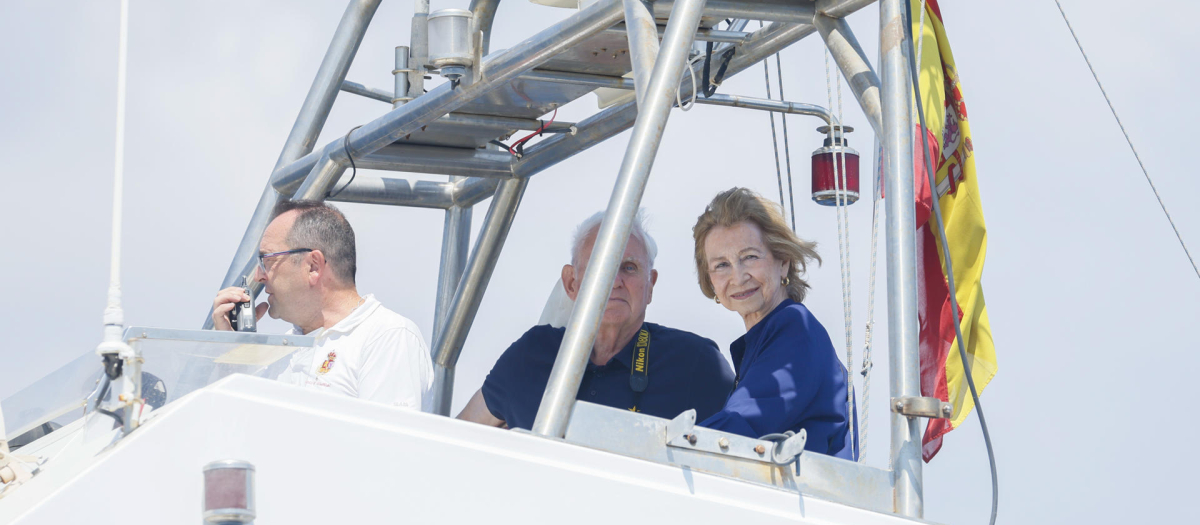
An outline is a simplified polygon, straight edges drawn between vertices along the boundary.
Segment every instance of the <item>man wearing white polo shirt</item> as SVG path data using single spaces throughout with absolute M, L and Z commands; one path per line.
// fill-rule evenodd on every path
M 316 337 L 315 347 L 296 352 L 279 380 L 307 388 L 336 393 L 387 404 L 429 411 L 431 407 L 432 365 L 427 345 L 413 322 L 381 305 L 372 295 L 360 296 L 355 286 L 356 258 L 354 232 L 342 213 L 332 206 L 318 201 L 287 201 L 278 205 L 260 243 L 259 263 L 255 278 L 264 284 L 267 301 L 255 307 L 257 319 L 265 314 L 294 324 L 293 332 Z M 241 287 L 231 287 L 218 292 L 213 305 L 213 326 L 219 330 L 232 330 L 227 315 L 237 303 L 253 300 Z

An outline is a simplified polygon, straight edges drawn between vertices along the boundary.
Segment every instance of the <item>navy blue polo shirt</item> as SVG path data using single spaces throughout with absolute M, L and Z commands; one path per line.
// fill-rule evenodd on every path
M 636 336 L 605 365 L 599 366 L 589 361 L 576 399 L 620 409 L 630 409 L 636 406 L 638 412 L 670 419 L 689 409 L 697 410 L 697 420 L 703 420 L 721 409 L 733 385 L 733 373 L 714 342 L 694 334 L 649 323 L 643 323 L 650 336 L 647 355 L 648 385 L 639 397 L 631 388 L 630 379 Z M 494 417 L 506 422 L 509 428 L 531 429 L 566 329 L 542 325 L 533 327 L 503 353 L 490 372 L 481 389 L 486 405 Z
M 837 356 L 828 333 L 803 304 L 787 299 L 729 346 L 739 381 L 723 409 L 708 420 L 700 419 L 700 426 L 755 438 L 768 434 L 807 429 L 806 450 L 853 460 L 855 456 L 848 445 L 847 373 Z

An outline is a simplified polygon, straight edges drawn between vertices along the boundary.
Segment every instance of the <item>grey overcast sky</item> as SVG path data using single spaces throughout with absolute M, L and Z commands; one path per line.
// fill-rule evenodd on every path
M 1196 489 L 1197 447 L 1184 445 L 1200 430 L 1193 405 L 1200 287 L 1051 0 L 998 3 L 943 0 L 941 7 L 965 89 L 990 240 L 983 283 L 1000 363 L 998 375 L 982 396 L 998 456 L 1002 522 L 1148 522 L 1181 517 Z M 156 2 L 133 0 L 130 19 L 123 283 L 127 325 L 199 328 L 346 3 L 342 1 L 248 1 Z M 3 207 L 3 357 L 0 398 L 5 398 L 98 344 L 108 271 L 114 135 L 118 1 L 7 1 L 0 4 L 0 167 L 9 204 Z M 1200 211 L 1192 203 L 1200 185 L 1190 165 L 1200 107 L 1196 103 L 1195 2 L 1063 1 L 1184 238 L 1200 250 Z M 764 113 L 704 106 L 673 113 L 643 202 L 660 247 L 658 282 L 649 320 L 702 333 L 724 348 L 744 330 L 737 316 L 703 298 L 695 282 L 690 227 L 717 191 L 741 184 L 772 198 L 778 194 L 768 120 Z M 534 323 L 564 261 L 573 225 L 606 204 L 628 137 L 628 132 L 537 175 L 531 182 L 460 362 L 453 406 L 456 412 L 480 384 L 500 352 Z M 344 205 L 358 235 L 360 288 L 416 322 L 429 340 L 443 215 L 440 211 Z M 985 451 L 977 419 L 948 435 L 943 450 L 925 469 L 926 517 L 939 522 L 984 523 L 990 494 Z M 797 221 L 801 235 L 818 241 L 826 264 L 809 272 L 814 289 L 808 303 L 832 335 L 843 332 L 835 211 L 815 205 L 808 197 L 809 153 L 821 144 L 815 120 L 789 117 Z M 407 44 L 411 2 L 385 2 L 378 11 L 348 78 L 380 89 L 391 86 L 393 46 Z M 883 468 L 888 459 L 886 282 L 880 255 L 867 462 Z M 870 256 L 871 202 L 864 200 L 850 208 L 855 370 L 861 360 Z M 787 99 L 827 105 L 821 42 L 811 37 L 782 52 Z M 499 8 L 492 49 L 510 46 L 570 12 L 514 1 Z M 384 103 L 341 94 L 319 143 L 324 144 L 389 110 Z M 870 165 L 871 130 L 843 84 L 845 121 L 858 129 L 849 139 Z M 877 47 L 877 8 L 871 5 L 849 19 L 871 56 Z M 764 95 L 761 66 L 725 82 L 721 93 Z M 561 120 L 580 121 L 597 109 L 590 94 L 560 111 Z M 466 7 L 466 0 L 435 0 L 433 8 Z M 283 331 L 281 322 L 266 322 L 262 331 Z M 487 200 L 473 214 L 479 228 Z

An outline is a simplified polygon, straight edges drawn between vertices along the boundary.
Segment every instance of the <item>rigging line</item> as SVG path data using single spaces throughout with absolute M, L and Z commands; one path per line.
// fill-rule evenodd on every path
M 960 322 L 954 322 L 954 326 L 958 351 L 983 435 L 988 455 L 992 486 L 992 505 L 989 525 L 995 525 L 998 507 L 998 486 L 997 471 L 992 443 L 973 377 L 973 373 L 967 359 Z M 925 117 L 923 111 L 916 57 L 913 47 L 912 20 L 912 3 L 906 0 L 906 15 L 905 24 L 909 42 L 908 47 L 910 76 L 917 113 L 920 121 L 921 151 L 924 158 L 924 168 L 929 180 L 931 190 L 936 190 L 936 176 L 931 166 L 931 157 L 927 138 Z M 935 191 L 931 199 L 933 212 L 941 245 L 946 269 L 948 291 L 952 312 L 960 312 L 957 300 L 952 260 L 947 240 L 939 199 Z M 924 11 L 925 0 L 920 4 Z M 923 26 L 921 30 L 923 37 Z
M 1072 36 L 1116 121 L 1160 206 L 1170 224 L 1196 275 L 1200 278 L 1200 271 L 1177 227 L 1167 209 L 1149 174 L 1133 144 L 1131 139 L 1116 111 L 1085 51 L 1067 17 L 1059 0 L 1054 0 Z
M 849 371 L 852 367 L 852 322 L 849 293 L 847 253 L 848 221 L 844 219 L 849 214 L 844 205 L 845 191 L 845 180 L 838 175 L 845 171 L 845 158 L 843 154 L 840 164 L 836 148 L 832 155 L 834 174 L 834 196 L 839 245 L 839 265 L 845 329 L 847 383 L 846 394 L 847 420 L 849 424 L 848 432 L 852 454 L 854 450 L 853 383 Z M 830 124 L 827 133 L 832 147 L 837 148 L 841 141 L 835 131 L 844 134 L 840 111 L 835 125 Z M 829 52 L 827 46 L 824 53 L 828 106 L 833 108 L 833 97 L 830 79 Z M 840 99 L 840 77 L 837 77 Z
M 794 209 L 794 193 L 792 181 L 792 171 L 790 159 L 790 142 L 788 136 L 788 130 L 786 122 L 787 117 L 787 113 L 782 113 L 781 117 L 783 140 L 787 174 L 789 207 L 793 233 L 796 231 L 796 223 Z M 786 98 L 784 94 L 780 53 L 776 52 L 775 56 L 777 64 L 777 79 L 779 87 L 780 101 L 784 101 Z
M 837 106 L 839 126 L 842 144 L 837 154 L 841 156 L 840 171 L 842 191 L 840 197 L 845 233 L 845 305 L 845 321 L 848 389 L 849 388 L 850 408 L 854 408 L 851 376 L 849 372 L 853 363 L 852 301 L 851 254 L 850 232 L 848 203 L 848 179 L 845 152 L 847 145 L 843 114 L 843 104 L 841 82 L 841 77 L 835 70 L 834 75 L 837 94 Z M 851 418 L 850 430 L 852 449 L 855 441 L 854 426 L 856 422 Z
M 779 150 L 774 117 L 774 112 L 767 111 L 771 125 L 771 130 L 779 190 L 779 196 L 781 209 L 786 208 L 786 202 L 784 196 L 784 188 L 782 176 L 782 169 L 780 163 Z M 768 100 L 772 99 L 771 89 L 769 79 L 769 66 L 766 60 L 763 61 L 766 91 L 766 95 Z M 760 27 L 764 24 L 760 20 Z M 793 220 L 793 231 L 795 229 Z
M 882 194 L 880 190 L 880 181 L 878 175 L 880 171 L 880 146 L 877 134 L 874 139 L 873 154 L 874 158 L 872 176 L 873 190 L 870 270 L 868 284 L 868 296 L 867 319 L 864 336 L 864 350 L 862 360 L 863 391 L 862 416 L 859 422 L 860 431 L 859 436 L 859 462 L 865 462 L 869 417 L 870 372 L 873 367 L 871 356 L 874 319 L 873 317 L 875 301 L 877 257 L 878 221 L 878 203 Z

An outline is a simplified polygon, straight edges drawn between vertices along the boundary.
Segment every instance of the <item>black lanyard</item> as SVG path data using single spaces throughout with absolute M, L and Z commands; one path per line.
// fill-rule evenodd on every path
M 648 361 L 650 338 L 649 331 L 643 328 L 639 332 L 636 339 L 630 375 L 630 387 L 634 393 L 634 401 L 633 405 L 629 410 L 635 412 L 640 412 L 638 405 L 640 402 L 642 395 L 648 387 L 649 380 L 648 375 Z

